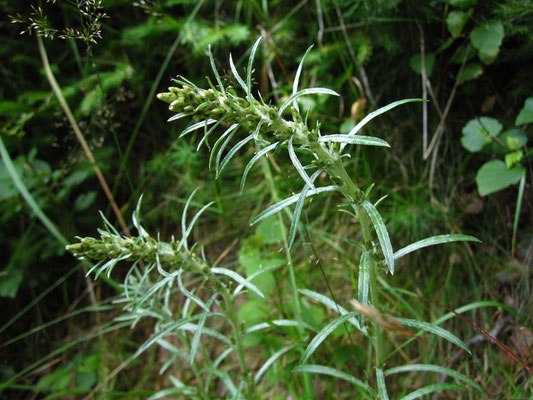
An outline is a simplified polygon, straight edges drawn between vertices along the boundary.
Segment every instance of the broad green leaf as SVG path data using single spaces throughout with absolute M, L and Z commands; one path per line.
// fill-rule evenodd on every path
M 420 53 L 416 53 L 411 57 L 409 62 L 411 69 L 415 72 L 420 75 L 422 74 L 422 57 Z M 431 76 L 433 70 L 435 59 L 435 55 L 432 53 L 426 53 L 424 58 L 425 64 L 425 70 L 427 77 Z
M 483 70 L 482 66 L 477 63 L 469 63 L 464 66 L 464 67 L 460 72 L 459 76 L 458 77 L 458 84 L 461 84 L 467 81 L 473 80 L 477 78 L 483 74 Z
M 467 12 L 455 10 L 450 12 L 447 17 L 446 20 L 447 27 L 449 31 L 454 38 L 458 37 L 461 33 L 464 26 L 471 16 L 473 12 L 473 8 L 470 8 Z
M 464 350 L 470 354 L 471 352 L 463 341 L 462 342 L 459 338 L 448 331 L 434 324 L 426 322 L 411 319 L 401 318 L 397 318 L 398 321 L 407 326 L 417 328 L 443 338 L 456 345 Z
M 299 91 L 290 96 L 281 106 L 278 111 L 278 115 L 281 116 L 284 110 L 289 106 L 297 99 L 302 96 L 310 94 L 327 94 L 332 95 L 339 96 L 339 94 L 331 89 L 323 88 L 308 88 Z
M 293 372 L 310 373 L 321 374 L 330 376 L 345 380 L 351 383 L 355 386 L 364 391 L 362 393 L 366 398 L 373 399 L 375 398 L 375 392 L 373 388 L 367 383 L 360 380 L 348 374 L 326 366 L 311 364 L 299 366 L 293 369 Z
M 394 253 L 394 260 L 398 259 L 412 252 L 420 249 L 426 247 L 434 245 L 452 242 L 463 241 L 472 241 L 480 243 L 482 242 L 480 240 L 472 236 L 461 234 L 447 234 L 445 235 L 440 235 L 431 237 L 418 241 L 407 246 L 401 249 Z
M 465 148 L 471 152 L 478 152 L 487 144 L 491 142 L 490 136 L 496 137 L 502 130 L 502 125 L 495 119 L 487 117 L 483 117 L 470 120 L 463 128 L 461 142 L 464 148 Z
M 275 142 L 258 151 L 252 158 L 248 163 L 246 166 L 241 179 L 240 189 L 241 193 L 243 191 L 246 179 L 249 172 L 252 167 L 259 158 L 267 153 L 276 147 L 279 143 L 280 142 Z
M 322 329 L 311 341 L 305 351 L 301 359 L 300 364 L 305 364 L 309 358 L 326 338 L 339 326 L 345 322 L 349 319 L 355 317 L 358 313 L 352 312 L 342 315 L 331 322 Z
M 247 97 L 249 102 L 253 99 L 252 92 L 251 88 L 252 88 L 251 78 L 252 76 L 253 64 L 256 52 L 262 38 L 262 34 L 256 41 L 253 46 L 251 52 L 248 62 L 246 74 L 246 78 L 247 80 L 246 85 L 248 89 L 247 93 Z
M 234 76 L 237 81 L 241 86 L 247 95 L 249 92 L 248 88 L 246 84 L 242 79 L 239 74 L 234 64 L 232 57 L 231 53 L 229 56 L 230 68 Z
M 499 160 L 491 160 L 483 165 L 478 171 L 476 177 L 476 182 L 478 190 L 481 196 L 485 196 L 503 189 L 514 184 L 516 184 L 525 173 L 525 169 L 521 167 L 515 167 L 508 169 L 503 161 Z
M 306 289 L 299 289 L 298 291 L 305 296 L 309 297 L 315 300 L 324 305 L 333 311 L 338 313 L 344 315 L 348 314 L 348 311 L 337 303 L 325 296 L 319 293 Z M 366 329 L 361 329 L 358 321 L 354 318 L 350 318 L 348 321 L 359 330 L 360 330 L 366 333 Z
M 507 146 L 511 150 L 517 150 L 524 146 L 527 142 L 527 134 L 523 131 L 516 128 L 512 128 L 507 130 L 500 135 L 499 134 L 499 139 L 503 141 Z
M 265 361 L 254 377 L 254 383 L 258 383 L 261 379 L 261 378 L 272 364 L 284 354 L 298 346 L 296 344 L 292 344 L 284 347 L 273 354 Z
M 369 216 L 371 220 L 378 237 L 379 241 L 385 260 L 386 265 L 387 265 L 391 275 L 394 274 L 394 261 L 392 245 L 390 239 L 388 232 L 381 216 L 377 210 L 372 203 L 367 200 L 365 200 L 360 203 L 365 210 Z
M 432 372 L 440 374 L 449 376 L 453 378 L 461 381 L 471 386 L 482 393 L 484 392 L 480 385 L 465 375 L 455 370 L 448 368 L 436 365 L 426 364 L 410 364 L 391 368 L 385 371 L 385 377 L 393 374 L 409 372 L 416 371 L 428 372 Z
M 224 268 L 215 267 L 210 269 L 210 272 L 217 274 L 221 274 L 230 277 L 238 283 L 244 286 L 256 294 L 260 297 L 264 299 L 263 293 L 253 284 L 234 271 Z
M 382 139 L 375 137 L 358 135 L 340 134 L 335 135 L 331 135 L 323 136 L 319 138 L 319 142 L 338 142 L 346 144 L 371 145 L 374 146 L 391 147 L 388 143 Z
M 427 395 L 427 394 L 445 390 L 466 390 L 465 387 L 452 383 L 440 383 L 426 386 L 416 390 L 405 396 L 399 400 L 413 400 L 421 397 Z
M 471 31 L 470 36 L 470 40 L 473 46 L 477 49 L 480 60 L 486 64 L 489 64 L 496 59 L 504 36 L 504 29 L 502 24 L 498 21 L 489 21 Z
M 376 371 L 376 377 L 378 389 L 379 399 L 382 400 L 389 400 L 388 392 L 386 386 L 383 370 L 381 368 L 377 368 Z
M 515 121 L 515 126 L 518 126 L 526 124 L 533 122 L 533 97 L 530 97 L 526 99 L 526 100 L 523 107 L 519 113 Z
M 297 194 L 281 201 L 266 209 L 257 215 L 252 222 L 251 225 L 253 225 L 265 219 L 270 216 L 275 214 L 287 207 L 297 202 L 301 194 Z M 340 190 L 340 187 L 335 185 L 331 185 L 329 186 L 316 188 L 316 190 L 310 190 L 306 196 L 308 197 L 325 192 Z
M 509 153 L 505 155 L 505 164 L 507 169 L 511 169 L 513 167 L 522 160 L 522 159 L 524 155 L 522 151 L 523 150 L 516 150 L 516 151 Z

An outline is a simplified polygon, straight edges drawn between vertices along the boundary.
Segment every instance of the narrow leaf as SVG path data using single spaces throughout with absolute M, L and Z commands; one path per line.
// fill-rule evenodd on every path
M 215 64 L 214 58 L 211 49 L 211 45 L 209 45 L 208 48 L 208 52 L 211 66 L 216 79 L 219 86 L 220 91 L 222 92 L 223 96 L 227 96 L 219 74 Z
M 313 46 L 310 46 L 306 51 L 299 64 L 295 77 L 293 84 L 293 89 L 292 93 L 293 95 L 297 93 L 301 73 L 304 61 L 306 57 L 311 50 Z M 300 110 L 299 109 L 297 101 L 295 101 L 297 100 L 293 101 L 293 107 L 298 111 Z
M 209 311 L 208 307 L 201 299 L 196 296 L 191 292 L 187 290 L 183 284 L 181 277 L 182 273 L 183 273 L 183 269 L 179 269 L 177 277 L 178 282 L 178 286 L 180 290 L 185 296 L 198 305 L 205 311 Z
M 246 75 L 247 80 L 246 85 L 248 89 L 247 96 L 249 102 L 251 102 L 252 98 L 253 98 L 252 93 L 251 77 L 252 75 L 253 63 L 257 49 L 259 45 L 262 38 L 262 36 L 260 36 L 256 41 L 252 48 L 250 56 L 248 61 L 248 65 L 246 73 L 247 77 Z
M 253 284 L 242 277 L 242 276 L 235 272 L 225 268 L 211 268 L 210 270 L 212 273 L 225 275 L 233 279 L 238 283 L 241 284 L 258 295 L 259 296 L 264 299 L 265 298 L 262 292 Z
M 296 154 L 292 143 L 293 137 L 294 136 L 291 136 L 288 141 L 288 152 L 291 160 L 294 166 L 299 174 L 308 186 L 313 190 L 315 190 L 315 188 L 313 182 L 308 175 L 305 170 L 303 166 L 300 162 Z
M 216 171 L 216 177 L 220 176 L 219 175 L 232 158 L 236 153 L 239 150 L 246 144 L 251 140 L 254 138 L 251 134 L 250 136 L 249 136 L 242 140 L 233 147 L 224 158 L 221 163 L 219 167 Z
M 248 163 L 246 166 L 241 180 L 240 189 L 241 193 L 243 191 L 246 179 L 249 172 L 252 167 L 259 158 L 267 153 L 276 147 L 279 143 L 280 142 L 275 142 L 257 152 Z
M 372 222 L 380 243 L 385 260 L 391 274 L 394 274 L 394 261 L 392 245 L 390 239 L 388 232 L 381 216 L 375 207 L 369 201 L 365 200 L 360 203 L 365 210 L 369 216 Z
M 376 376 L 378 389 L 379 399 L 382 400 L 389 400 L 388 392 L 386 386 L 383 371 L 381 368 L 377 368 L 376 371 Z
M 270 216 L 275 214 L 298 201 L 300 194 L 298 194 L 290 197 L 281 201 L 266 209 L 256 216 L 250 225 L 253 225 L 265 219 Z M 329 185 L 331 186 L 319 187 L 314 190 L 310 190 L 305 197 L 308 197 L 325 192 L 333 191 L 341 189 L 340 187 L 335 185 Z
M 200 319 L 198 323 L 198 327 L 194 335 L 191 343 L 191 347 L 189 361 L 192 366 L 195 359 L 196 354 L 202 333 L 205 323 L 207 318 L 210 313 L 209 310 L 219 293 L 215 293 L 209 300 L 207 304 L 207 308 L 201 315 Z
M 209 119 L 205 121 L 201 121 L 192 125 L 187 128 L 180 134 L 179 138 L 181 138 L 187 134 L 195 130 L 210 124 L 217 122 L 217 121 L 213 119 Z
M 278 115 L 281 116 L 284 110 L 292 103 L 298 98 L 304 95 L 313 94 L 327 94 L 332 95 L 339 96 L 339 94 L 331 89 L 323 88 L 307 88 L 295 93 L 288 98 L 281 106 L 278 111 Z
M 264 273 L 269 272 L 282 266 L 282 264 L 273 264 L 266 267 L 262 268 L 261 268 L 249 276 L 247 277 L 246 281 L 250 282 L 255 278 L 260 275 Z M 239 284 L 235 289 L 233 293 L 233 296 L 237 296 L 240 292 L 244 286 L 245 285 Z
M 422 248 L 434 245 L 445 243 L 461 241 L 471 241 L 481 243 L 480 240 L 472 236 L 461 234 L 445 234 L 431 237 L 418 241 L 407 246 L 401 249 L 394 253 L 394 260 L 398 259 L 412 252 Z
M 209 130 L 205 132 L 196 149 L 198 152 L 204 142 L 206 142 L 208 147 L 209 148 L 210 147 L 208 143 L 206 141 L 213 131 L 225 121 L 225 118 L 222 118 L 216 122 L 216 124 L 209 128 Z
M 370 273 L 369 274 L 370 266 L 370 255 L 368 251 L 362 253 L 360 261 L 358 281 L 358 302 L 362 304 L 368 304 L 369 289 Z M 359 320 L 361 326 L 364 326 L 365 316 L 361 313 Z
M 186 113 L 178 113 L 168 119 L 167 122 L 171 122 L 182 118 L 191 114 Z
M 399 400 L 411 400 L 419 398 L 427 394 L 436 392 L 444 390 L 465 390 L 465 387 L 452 383 L 440 383 L 426 386 L 416 390 L 405 396 Z
M 311 330 L 316 331 L 312 326 L 304 322 L 300 322 L 292 320 L 282 319 L 284 320 L 275 320 L 258 324 L 250 327 L 244 333 L 245 335 L 251 333 L 276 326 L 283 327 L 296 327 L 300 326 L 307 329 Z
M 215 143 L 212 148 L 210 157 L 209 162 L 209 169 L 213 168 L 212 167 L 212 163 L 214 159 L 216 152 L 216 150 L 222 141 L 224 141 L 226 137 L 233 134 L 235 130 L 239 127 L 239 124 L 235 123 L 234 123 L 223 133 Z
M 291 350 L 297 346 L 296 344 L 292 344 L 284 347 L 273 354 L 266 360 L 256 374 L 254 378 L 254 383 L 257 384 L 260 380 L 261 378 L 272 364 L 284 354 Z
M 195 214 L 186 230 L 183 234 L 184 238 L 188 238 L 189 235 L 197 220 L 203 213 L 203 212 L 213 204 L 214 204 L 214 200 L 204 206 Z
M 230 67 L 233 74 L 237 81 L 241 86 L 244 90 L 247 95 L 248 93 L 248 88 L 246 84 L 240 76 L 234 64 L 231 53 L 229 56 Z
M 345 144 L 349 144 L 368 145 L 375 146 L 390 147 L 390 145 L 385 141 L 379 138 L 370 136 L 352 135 L 352 136 L 345 134 L 338 134 L 334 135 L 330 135 L 319 137 L 319 142 L 339 142 Z
M 355 317 L 358 313 L 352 312 L 341 316 L 337 318 L 324 327 L 312 340 L 306 349 L 299 364 L 304 364 L 326 338 L 339 326 L 345 322 L 349 319 Z

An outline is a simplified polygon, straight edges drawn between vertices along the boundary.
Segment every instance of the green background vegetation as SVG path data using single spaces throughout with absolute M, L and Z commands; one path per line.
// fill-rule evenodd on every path
M 85 279 L 85 267 L 64 250 L 76 236 L 93 236 L 101 224 L 98 209 L 118 227 L 116 216 L 48 80 L 36 37 L 42 38 L 51 69 L 126 222 L 143 193 L 144 227 L 165 240 L 181 235 L 179 223 L 185 201 L 196 187 L 195 208 L 216 201 L 192 231 L 192 238 L 204 246 L 207 259 L 248 275 L 261 267 L 286 264 L 279 222 L 274 217 L 250 228 L 251 219 L 267 206 L 300 190 L 301 180 L 284 151 L 267 160 L 273 175 L 266 180 L 263 169 L 253 168 L 242 195 L 238 190 L 242 172 L 253 151 L 243 149 L 216 181 L 208 166 L 209 154 L 205 147 L 197 152 L 198 134 L 176 140 L 191 121 L 184 119 L 168 124 L 168 106 L 155 98 L 178 73 L 201 87 L 207 87 L 205 76 L 213 77 L 206 48 L 210 44 L 224 84 L 238 86 L 227 67 L 230 51 L 240 71 L 245 68 L 249 50 L 259 35 L 265 36 L 256 56 L 253 85 L 268 103 L 279 104 L 291 94 L 295 71 L 308 46 L 314 45 L 306 59 L 300 80 L 302 87 L 330 87 L 342 96 L 304 96 L 299 107 L 309 112 L 308 123 L 313 128 L 318 120 L 324 133 L 346 133 L 368 113 L 398 99 L 426 97 L 430 102 L 405 104 L 367 124 L 364 133 L 387 140 L 392 149 L 354 147 L 347 168 L 363 189 L 375 181 L 374 198 L 389 197 L 379 205 L 396 249 L 428 236 L 451 232 L 476 236 L 484 243 L 442 245 L 401 260 L 383 295 L 389 302 L 381 312 L 431 321 L 460 306 L 490 302 L 464 313 L 466 318 L 495 336 L 526 363 L 533 365 L 533 202 L 531 154 L 533 111 L 533 3 L 529 1 L 424 0 L 194 1 L 167 0 L 139 1 L 106 0 L 96 9 L 91 1 L 33 2 L 33 6 L 1 0 L 0 41 L 2 85 L 0 89 L 0 132 L 4 150 L 0 167 L 0 302 L 3 311 L 0 320 L 0 394 L 6 398 L 81 398 L 93 392 L 128 398 L 145 398 L 173 385 L 167 374 L 159 374 L 165 355 L 154 349 L 135 359 L 131 357 L 152 331 L 148 318 L 132 329 L 113 320 L 121 308 L 113 303 L 116 282 Z M 359 235 L 348 215 L 327 207 L 328 196 L 306 207 L 302 219 L 309 234 L 297 237 L 292 254 L 298 287 L 334 294 L 339 302 L 354 298 L 352 283 L 358 281 L 354 242 Z M 531 398 L 531 374 L 483 336 L 466 321 L 454 317 L 445 323 L 446 329 L 471 344 L 472 356 L 460 354 L 453 346 L 429 336 L 409 347 L 406 360 L 415 362 L 420 356 L 468 375 L 495 398 Z M 287 270 L 282 267 L 262 282 L 270 297 L 266 304 L 251 296 L 239 309 L 239 318 L 248 325 L 274 315 L 293 315 Z M 356 374 L 368 361 L 356 335 L 339 328 L 315 356 L 318 363 Z M 289 361 L 270 371 L 258 394 L 267 399 L 301 395 L 302 383 L 292 375 Z M 312 381 L 318 398 L 354 398 L 350 384 L 316 375 Z M 428 374 L 406 374 L 387 381 L 393 399 L 437 378 Z M 246 344 L 257 360 L 265 360 L 287 337 L 256 334 Z M 331 319 L 307 298 L 305 322 L 321 328 Z M 452 398 L 478 398 L 477 392 L 451 392 Z M 186 383 L 192 375 L 173 367 L 171 373 Z M 395 349 L 409 339 L 391 334 Z M 118 267 L 113 278 L 120 282 L 127 269 Z M 21 192 L 21 183 L 36 202 L 32 205 Z

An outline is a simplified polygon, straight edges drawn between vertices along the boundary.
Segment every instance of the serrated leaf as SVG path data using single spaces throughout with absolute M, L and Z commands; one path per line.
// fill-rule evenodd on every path
M 358 135 L 340 134 L 335 135 L 331 135 L 323 136 L 319 138 L 319 142 L 337 142 L 345 144 L 349 144 L 368 145 L 374 146 L 391 147 L 385 140 L 375 137 Z
M 358 379 L 348 374 L 338 370 L 326 366 L 311 364 L 306 365 L 302 365 L 297 367 L 292 370 L 293 372 L 310 373 L 321 374 L 331 376 L 337 378 L 342 379 L 351 383 L 355 386 L 364 391 L 366 393 L 362 393 L 366 398 L 373 399 L 375 395 L 375 391 L 369 384 Z
M 461 241 L 472 241 L 480 243 L 482 242 L 480 240 L 472 236 L 461 234 L 446 234 L 444 235 L 439 235 L 431 237 L 418 241 L 407 246 L 401 249 L 394 253 L 394 260 L 398 259 L 410 253 L 425 247 L 440 244 Z
M 526 99 L 526 100 L 523 107 L 519 113 L 515 121 L 515 126 L 518 126 L 526 124 L 533 122 L 533 97 L 530 97 Z
M 464 342 L 450 332 L 434 324 L 426 322 L 411 319 L 401 318 L 397 318 L 397 320 L 406 326 L 417 328 L 443 338 L 443 339 L 447 340 L 452 343 L 461 348 L 470 354 L 471 354 L 469 349 Z
M 339 94 L 331 89 L 323 88 L 308 88 L 299 91 L 290 96 L 281 106 L 278 111 L 278 115 L 281 116 L 284 110 L 290 105 L 297 99 L 302 96 L 310 94 L 327 94 L 332 95 L 339 96 Z
M 478 171 L 476 175 L 476 182 L 478 190 L 481 196 L 485 196 L 503 189 L 514 184 L 518 183 L 521 178 L 525 173 L 525 169 L 522 167 L 515 167 L 508 169 L 503 161 L 499 160 L 491 160 L 483 165 Z
M 371 220 L 377 235 L 385 260 L 386 265 L 387 265 L 391 275 L 394 274 L 394 261 L 392 245 L 390 239 L 388 232 L 381 216 L 377 210 L 374 205 L 367 200 L 361 201 L 361 206 L 365 209 Z
M 413 400 L 421 397 L 427 394 L 441 391 L 446 390 L 465 390 L 465 387 L 452 383 L 442 383 L 436 384 L 426 386 L 416 390 L 405 396 L 399 400 Z
M 488 64 L 495 60 L 499 52 L 500 47 L 504 37 L 504 29 L 502 24 L 498 21 L 489 21 L 471 31 L 470 36 L 470 40 L 474 48 L 478 49 L 478 55 L 481 61 Z
M 417 371 L 426 372 L 432 372 L 437 373 L 442 375 L 446 375 L 463 382 L 471 386 L 482 393 L 484 392 L 480 385 L 465 375 L 455 370 L 448 368 L 436 365 L 428 364 L 410 364 L 391 368 L 385 371 L 385 377 L 393 374 Z
M 220 268 L 216 267 L 210 269 L 211 272 L 217 274 L 221 274 L 229 277 L 236 281 L 237 283 L 241 284 L 247 288 L 252 291 L 260 297 L 264 299 L 265 297 L 261 291 L 253 284 L 234 271 L 224 268 Z
M 379 399 L 382 400 L 389 400 L 388 392 L 386 387 L 384 375 L 383 371 L 381 368 L 377 368 L 376 371 L 376 378 L 377 382 Z
M 358 314 L 354 312 L 350 312 L 337 318 L 324 327 L 311 341 L 305 351 L 299 363 L 304 365 L 309 358 L 326 338 L 339 326 L 345 322 L 349 319 L 354 317 Z
M 275 142 L 258 151 L 251 159 L 246 166 L 241 179 L 240 190 L 242 192 L 244 188 L 245 182 L 248 174 L 250 170 L 258 159 L 276 147 L 279 143 L 280 142 Z
M 255 217 L 251 223 L 253 225 L 279 212 L 285 208 L 297 202 L 301 194 L 296 194 L 277 203 L 269 207 L 260 213 Z M 325 192 L 340 190 L 340 186 L 334 185 L 329 186 L 321 187 L 311 190 L 307 193 L 306 197 L 308 197 Z

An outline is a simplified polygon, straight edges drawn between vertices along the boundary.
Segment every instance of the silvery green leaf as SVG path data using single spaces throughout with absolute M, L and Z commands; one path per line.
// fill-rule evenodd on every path
M 418 371 L 428 372 L 432 372 L 437 373 L 442 375 L 446 375 L 463 382 L 471 386 L 482 393 L 484 392 L 480 385 L 465 375 L 455 370 L 448 368 L 436 365 L 428 364 L 408 364 L 402 366 L 390 368 L 385 371 L 385 376 L 400 373 Z
M 308 359 L 326 338 L 339 326 L 345 322 L 349 319 L 355 317 L 358 313 L 352 312 L 340 316 L 331 322 L 322 329 L 311 341 L 305 351 L 299 364 L 305 364 Z
M 183 269 L 179 269 L 178 272 L 177 278 L 178 284 L 178 286 L 181 292 L 189 299 L 201 307 L 204 311 L 209 311 L 209 309 L 205 303 L 191 292 L 187 290 L 183 284 L 181 277 L 182 273 L 183 273 Z
M 288 243 L 288 249 L 291 249 L 295 239 L 298 224 L 301 214 L 303 208 L 304 202 L 308 192 L 311 188 L 307 183 L 302 190 L 296 204 L 289 232 Z M 322 171 L 321 168 L 312 175 L 310 179 L 311 183 L 315 183 L 313 182 Z
M 205 327 L 202 329 L 202 333 L 208 336 L 215 338 L 228 345 L 231 345 L 231 341 L 224 335 L 215 330 Z M 198 329 L 198 325 L 191 323 L 187 323 L 183 325 L 181 325 L 176 329 L 192 332 L 196 332 Z M 217 313 L 212 313 L 209 315 L 216 316 L 221 316 Z M 200 317 L 198 314 L 193 317 Z
M 315 190 L 315 188 L 313 182 L 307 174 L 299 160 L 294 150 L 293 143 L 292 145 L 293 136 L 291 136 L 288 141 L 288 150 L 290 158 L 294 166 L 299 174 L 308 186 L 313 190 Z
M 238 83 L 239 83 L 245 92 L 247 95 L 248 93 L 248 88 L 246 84 L 240 76 L 234 64 L 231 53 L 229 56 L 230 67 L 233 74 Z
M 420 249 L 426 247 L 439 244 L 460 241 L 471 241 L 481 243 L 481 241 L 473 236 L 461 234 L 445 234 L 431 237 L 418 241 L 407 246 L 401 249 L 394 253 L 394 259 L 398 259 L 412 252 Z
M 365 210 L 369 216 L 371 220 L 378 237 L 380 244 L 385 260 L 385 262 L 388 267 L 391 274 L 394 274 L 394 261 L 392 245 L 390 239 L 388 232 L 381 216 L 375 207 L 367 200 L 365 200 L 360 203 Z
M 186 249 L 188 248 L 187 243 L 187 234 L 186 236 L 187 229 L 186 220 L 188 207 L 192 199 L 199 188 L 197 188 L 193 190 L 193 191 L 189 196 L 182 212 L 181 224 L 182 234 L 182 238 L 180 241 L 179 247 L 184 246 L 185 250 Z
M 465 390 L 465 387 L 452 383 L 441 383 L 437 384 L 433 384 L 420 388 L 401 398 L 400 400 L 413 400 L 425 396 L 426 394 L 443 391 L 444 390 Z
M 360 261 L 358 281 L 358 302 L 362 304 L 367 304 L 368 302 L 369 291 L 370 273 L 370 255 L 368 251 L 362 253 Z M 364 326 L 365 317 L 361 313 L 359 320 L 361 326 Z
M 216 151 L 218 147 L 228 136 L 231 138 L 240 125 L 236 123 L 234 123 L 221 135 L 215 143 L 211 151 L 209 162 L 209 169 L 213 168 L 212 167 L 212 163 L 216 153 Z
M 323 88 L 308 88 L 297 92 L 290 96 L 281 106 L 278 111 L 278 115 L 281 116 L 284 110 L 290 105 L 298 98 L 304 95 L 313 94 L 327 94 L 332 95 L 339 96 L 339 94 L 331 89 Z
M 251 101 L 253 97 L 251 93 L 252 93 L 251 77 L 252 75 L 253 63 L 257 49 L 259 45 L 262 38 L 262 36 L 260 36 L 256 41 L 253 46 L 249 57 L 247 71 L 246 70 L 247 77 L 246 75 L 247 80 L 246 85 L 248 89 L 247 94 L 248 101 L 251 102 Z
M 236 153 L 239 150 L 246 144 L 251 140 L 253 139 L 253 138 L 252 134 L 235 145 L 228 153 L 222 161 L 219 167 L 216 171 L 216 177 L 218 178 L 219 175 L 228 163 Z
M 338 370 L 325 366 L 319 365 L 309 364 L 298 366 L 292 370 L 295 372 L 310 373 L 321 374 L 326 375 L 342 379 L 351 383 L 360 389 L 364 391 L 360 393 L 367 399 L 375 399 L 375 391 L 369 384 L 358 379 L 353 376 Z
M 182 118 L 187 116 L 191 114 L 185 113 L 178 113 L 168 119 L 167 122 L 171 122 Z
M 257 384 L 260 380 L 261 378 L 271 365 L 279 358 L 284 354 L 296 347 L 297 347 L 297 344 L 293 344 L 284 347 L 273 354 L 266 360 L 256 374 L 254 378 L 254 383 Z
M 201 208 L 195 215 L 192 219 L 190 223 L 185 232 L 183 235 L 186 239 L 188 237 L 190 233 L 196 222 L 203 212 L 215 202 L 213 201 L 212 201 Z
M 262 292 L 253 284 L 234 271 L 225 268 L 221 268 L 215 267 L 217 268 L 210 268 L 210 272 L 217 274 L 221 274 L 229 277 L 236 281 L 237 283 L 241 284 L 258 295 L 259 296 L 264 299 L 265 298 Z
M 338 134 L 334 135 L 330 135 L 319 137 L 319 142 L 336 142 L 346 144 L 351 144 L 366 145 L 377 146 L 390 147 L 390 145 L 385 141 L 379 138 L 370 136 L 353 135 L 351 136 L 347 134 Z
M 267 153 L 271 150 L 275 148 L 279 143 L 280 142 L 275 142 L 260 150 L 253 156 L 246 166 L 241 180 L 240 191 L 242 192 L 244 187 L 247 176 L 250 170 L 254 164 L 259 158 Z
M 218 84 L 221 92 L 222 92 L 223 96 L 227 96 L 219 74 L 215 64 L 214 58 L 211 49 L 211 45 L 208 46 L 208 51 L 211 67 L 212 69 Z
M 386 386 L 383 371 L 381 368 L 377 368 L 376 371 L 376 377 L 378 389 L 379 399 L 382 400 L 389 400 L 388 392 Z
M 141 195 L 138 200 L 136 208 L 132 215 L 132 221 L 134 226 L 138 231 L 140 237 L 144 238 L 149 237 L 149 235 L 147 231 L 142 227 L 141 222 L 141 206 L 143 195 Z
M 443 338 L 456 345 L 464 350 L 470 354 L 471 352 L 464 342 L 459 339 L 459 338 L 448 331 L 434 324 L 426 322 L 411 319 L 401 318 L 397 318 L 397 320 L 406 326 L 417 328 Z
M 181 133 L 179 137 L 181 138 L 187 134 L 195 130 L 210 124 L 217 122 L 217 121 L 213 119 L 209 119 L 205 121 L 201 121 L 192 125 L 187 128 Z
M 304 61 L 306 57 L 312 48 L 314 46 L 310 46 L 306 51 L 299 64 L 295 77 L 293 84 L 293 90 L 292 95 L 296 94 L 298 90 L 299 81 Z M 293 107 L 298 111 L 300 110 L 299 109 L 297 101 L 295 101 L 297 100 L 293 101 Z
M 235 130 L 231 132 L 220 146 L 220 147 L 217 152 L 216 157 L 215 165 L 215 175 L 218 179 L 218 173 L 216 173 L 216 171 L 220 171 L 220 164 L 222 157 L 223 153 L 228 145 L 229 143 L 232 139 L 236 131 L 237 130 Z
M 305 296 L 309 297 L 315 300 L 324 305 L 335 312 L 340 313 L 338 314 L 344 315 L 348 314 L 348 311 L 337 303 L 325 296 L 319 293 L 306 289 L 298 289 L 299 292 Z M 356 328 L 366 334 L 366 329 L 362 329 L 358 322 L 356 318 L 351 318 L 347 320 Z
M 209 145 L 207 142 L 208 137 L 210 136 L 213 131 L 225 121 L 225 119 L 224 117 L 222 118 L 216 122 L 216 124 L 211 127 L 210 128 L 209 130 L 205 132 L 204 136 L 202 138 L 199 142 L 198 147 L 197 145 L 196 151 L 199 151 L 200 148 L 203 143 L 206 142 L 209 149 Z M 204 126 L 207 127 L 207 126 L 208 125 Z
M 296 327 L 300 326 L 313 331 L 316 331 L 312 326 L 304 322 L 300 322 L 292 320 L 282 319 L 284 320 L 275 320 L 267 322 L 260 323 L 249 328 L 244 332 L 245 335 L 251 333 L 276 326 L 283 327 Z
M 265 219 L 270 216 L 275 214 L 298 201 L 300 194 L 298 194 L 290 197 L 281 201 L 266 209 L 256 216 L 250 225 L 253 225 Z M 340 186 L 334 185 L 329 186 L 321 187 L 311 190 L 307 193 L 306 197 L 308 197 L 325 192 L 340 190 Z
M 246 281 L 250 282 L 255 278 L 260 275 L 264 273 L 269 272 L 275 269 L 280 268 L 282 264 L 273 264 L 266 267 L 262 268 L 261 268 L 252 274 L 248 277 L 247 277 Z M 238 295 L 244 286 L 245 285 L 239 284 L 235 289 L 233 293 L 234 297 Z
M 192 366 L 195 359 L 196 354 L 204 326 L 207 318 L 210 313 L 209 310 L 219 293 L 215 293 L 209 300 L 207 304 L 207 309 L 201 315 L 200 319 L 198 323 L 196 333 L 195 331 L 191 345 L 190 356 L 189 361 Z

